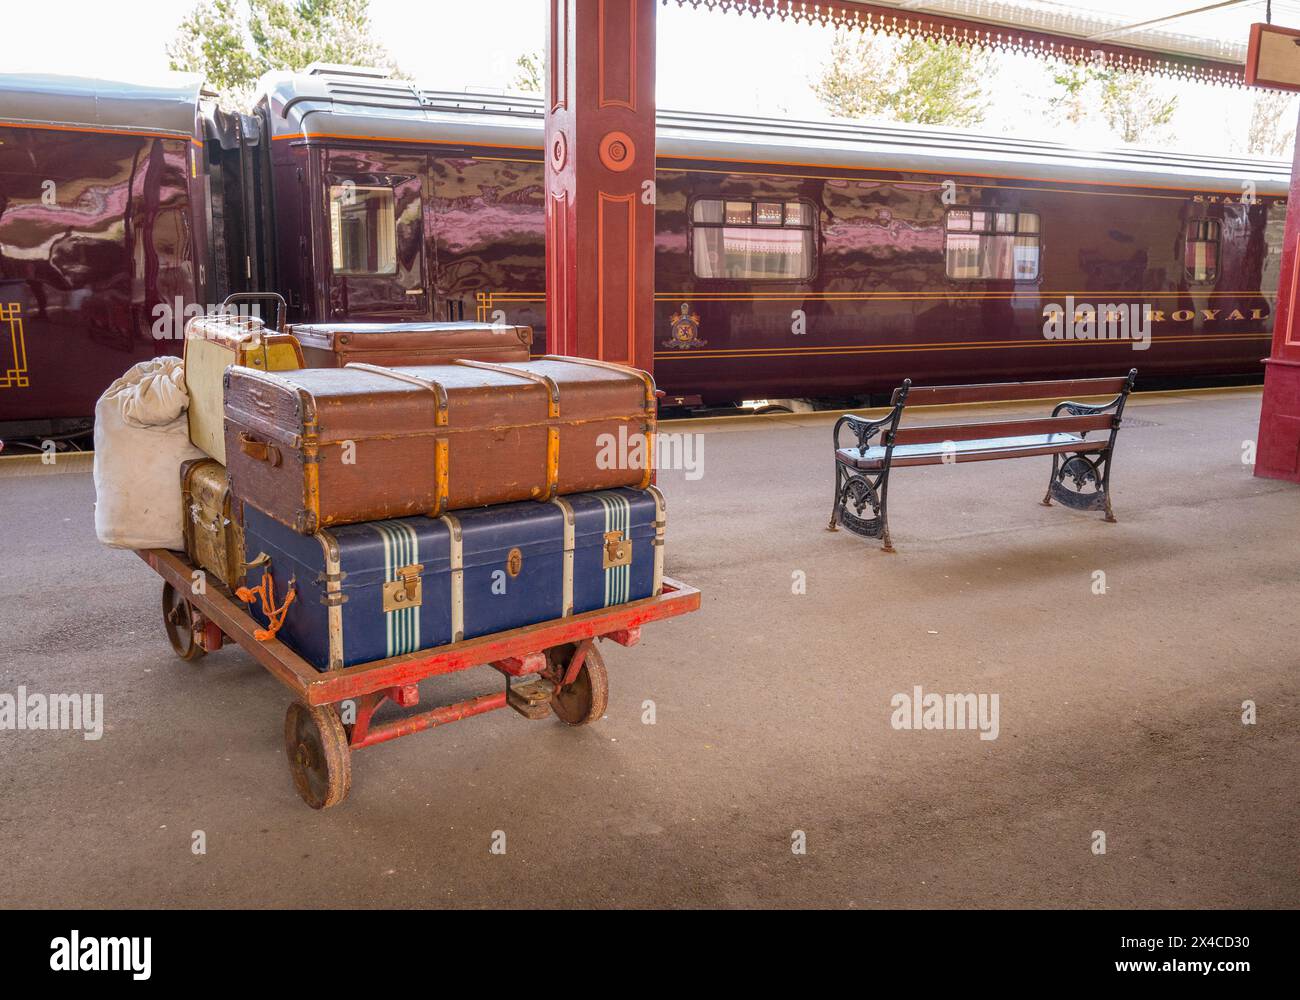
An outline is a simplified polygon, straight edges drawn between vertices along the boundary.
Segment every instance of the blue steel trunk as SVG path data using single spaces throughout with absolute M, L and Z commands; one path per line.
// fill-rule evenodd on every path
M 547 503 L 524 502 L 470 510 L 438 518 L 416 517 L 339 526 L 310 536 L 300 535 L 246 503 L 244 526 L 250 585 L 256 584 L 264 568 L 272 573 L 279 601 L 292 584 L 296 594 L 277 636 L 318 669 L 327 670 L 364 663 L 650 597 L 661 593 L 665 520 L 662 494 L 654 486 L 647 490 L 621 489 L 562 497 Z M 260 606 L 253 616 L 265 624 Z

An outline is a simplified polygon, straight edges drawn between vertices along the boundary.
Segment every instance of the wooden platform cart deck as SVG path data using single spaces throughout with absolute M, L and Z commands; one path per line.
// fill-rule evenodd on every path
M 532 720 L 553 713 L 568 725 L 583 725 L 604 715 L 608 692 L 607 671 L 594 640 L 606 638 L 626 647 L 638 643 L 642 625 L 699 609 L 700 591 L 667 578 L 660 596 L 381 660 L 322 673 L 277 639 L 258 640 L 258 624 L 236 600 L 212 586 L 199 595 L 192 592 L 193 564 L 175 552 L 151 548 L 137 554 L 163 578 L 163 623 L 174 650 L 186 661 L 217 650 L 229 639 L 251 655 L 295 695 L 285 718 L 286 750 L 296 789 L 307 804 L 317 809 L 337 805 L 351 788 L 351 751 L 508 706 Z M 418 681 L 488 664 L 505 676 L 505 689 L 372 725 L 374 712 L 387 699 L 407 709 L 419 703 Z M 537 680 L 516 684 L 516 679 L 536 674 Z

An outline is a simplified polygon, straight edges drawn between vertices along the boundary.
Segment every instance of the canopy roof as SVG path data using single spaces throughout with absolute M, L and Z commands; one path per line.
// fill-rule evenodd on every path
M 1104 60 L 1106 64 L 1140 72 L 1180 77 L 1241 86 L 1250 24 L 1268 19 L 1291 26 L 1300 25 L 1300 2 L 1292 0 L 1186 0 L 1152 0 L 1138 4 L 1128 0 L 1090 0 L 1081 4 L 1036 0 L 881 0 L 869 3 L 850 0 L 675 0 L 676 4 L 708 10 L 730 11 L 811 24 L 856 28 L 894 35 L 905 34 L 1080 62 Z

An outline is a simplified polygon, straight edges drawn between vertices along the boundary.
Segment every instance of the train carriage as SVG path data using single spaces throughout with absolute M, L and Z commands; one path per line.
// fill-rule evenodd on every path
M 260 208 L 248 202 L 261 195 L 254 158 L 259 133 L 254 118 L 223 113 L 197 76 L 171 73 L 159 80 L 129 82 L 29 74 L 0 74 L 0 438 L 74 435 L 86 429 L 98 395 L 131 364 L 158 355 L 179 354 L 184 319 L 233 291 L 257 285 L 263 249 L 255 244 Z
M 909 377 L 935 383 L 1099 375 L 1139 363 L 1144 376 L 1257 375 L 1271 335 L 1290 163 L 1139 150 L 1099 151 L 936 128 L 780 121 L 749 117 L 660 111 L 657 139 L 655 377 L 671 398 L 685 403 L 865 396 Z M 195 85 L 166 98 L 168 125 L 127 135 L 159 94 L 144 88 L 122 93 L 113 123 L 96 124 L 105 109 L 69 107 L 61 91 L 85 95 L 108 84 L 0 76 L 0 303 L 19 302 L 27 354 L 0 318 L 0 351 L 15 345 L 0 367 L 0 421 L 84 416 L 97 393 L 140 354 L 176 352 L 146 321 L 167 298 L 219 303 L 226 292 L 273 288 L 288 297 L 292 320 L 496 320 L 546 329 L 541 100 L 428 91 L 360 68 L 317 66 L 306 72 L 268 74 L 254 116 L 222 115 Z M 64 185 L 53 206 L 41 204 L 49 132 L 60 136 Z
M 1257 373 L 1269 339 L 1289 181 L 1288 163 L 1141 151 L 1082 151 L 1051 143 L 983 137 L 951 130 L 774 121 L 734 116 L 660 112 L 656 190 L 656 379 L 670 395 L 719 403 L 751 398 L 852 396 L 889 388 L 905 376 L 942 381 L 1100 374 L 1131 363 L 1138 346 L 1144 374 L 1177 376 Z M 302 309 L 319 314 L 417 317 L 497 319 L 544 326 L 543 117 L 540 100 L 429 92 L 381 77 L 327 72 L 267 78 L 261 112 L 270 126 L 278 203 L 302 199 L 292 214 L 315 241 L 308 255 L 280 240 L 284 276 Z M 1092 309 L 1102 336 L 1044 335 L 1054 307 L 1084 321 Z M 1106 323 L 1123 312 L 1133 331 Z

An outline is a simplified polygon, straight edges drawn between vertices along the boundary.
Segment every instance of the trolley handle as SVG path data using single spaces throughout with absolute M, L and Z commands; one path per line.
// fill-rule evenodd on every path
M 284 297 L 277 292 L 267 291 L 233 293 L 227 296 L 221 305 L 223 309 L 234 302 L 249 301 L 262 301 L 272 299 L 277 302 L 277 317 L 274 329 L 278 332 L 283 332 L 287 313 L 287 303 Z

